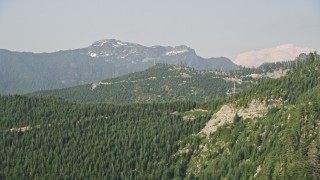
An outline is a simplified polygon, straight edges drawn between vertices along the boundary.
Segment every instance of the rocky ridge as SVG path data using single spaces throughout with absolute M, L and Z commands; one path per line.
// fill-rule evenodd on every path
M 212 115 L 212 117 L 207 123 L 205 127 L 201 130 L 199 134 L 202 134 L 207 136 L 216 131 L 218 127 L 228 123 L 232 123 L 234 118 L 237 114 L 243 119 L 252 119 L 258 117 L 262 117 L 267 113 L 268 107 L 271 105 L 267 106 L 265 103 L 255 100 L 253 100 L 246 108 L 242 107 L 237 107 L 233 104 L 227 104 L 222 106 L 219 111 Z

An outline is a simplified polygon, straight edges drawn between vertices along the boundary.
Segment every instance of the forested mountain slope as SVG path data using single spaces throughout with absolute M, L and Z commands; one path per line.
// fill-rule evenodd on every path
M 62 99 L 51 97 L 0 96 L 0 164 L 0 179 L 49 179 L 53 177 L 61 179 L 204 179 L 317 179 L 320 175 L 320 131 L 320 59 L 318 55 L 310 53 L 304 60 L 297 61 L 287 75 L 277 79 L 265 79 L 224 100 L 214 101 L 199 104 L 191 102 L 158 103 L 121 105 L 103 104 L 82 104 L 72 103 Z M 207 135 L 202 133 L 208 122 L 228 114 L 221 113 L 226 106 L 231 119 L 218 123 L 216 129 Z M 261 110 L 258 116 L 247 116 L 247 114 L 254 113 L 254 109 Z
M 149 102 L 164 102 L 182 100 L 203 101 L 219 97 L 224 97 L 228 91 L 230 92 L 233 87 L 233 82 L 224 80 L 223 77 L 217 76 L 215 72 L 207 71 L 199 71 L 183 65 L 177 65 L 157 64 L 157 65 L 144 71 L 134 73 L 117 78 L 109 79 L 96 83 L 59 90 L 55 90 L 43 91 L 32 93 L 34 95 L 56 96 L 65 98 L 70 100 L 82 102 L 99 102 L 116 103 Z M 237 88 L 240 88 L 247 83 L 239 84 L 237 82 Z
M 132 73 L 121 77 L 105 80 L 95 83 L 58 90 L 41 91 L 32 93 L 29 95 L 44 96 L 53 96 L 62 97 L 69 100 L 89 103 L 98 102 L 115 103 L 119 104 L 139 102 L 165 102 L 181 100 L 188 100 L 200 102 L 225 97 L 233 93 L 235 87 L 237 92 L 245 87 L 262 79 L 272 77 L 271 75 L 276 74 L 275 78 L 283 76 L 290 67 L 282 67 L 282 64 L 270 64 L 271 68 L 255 69 L 243 68 L 239 70 L 225 72 L 221 71 L 216 71 L 204 70 L 200 71 L 184 65 L 180 65 L 158 64 L 144 71 Z
M 52 178 L 61 179 L 136 179 L 156 179 L 173 177 L 176 172 L 175 167 L 171 162 L 171 157 L 177 150 L 179 141 L 200 130 L 209 117 L 208 113 L 203 113 L 192 121 L 183 120 L 181 114 L 172 114 L 177 111 L 184 112 L 196 107 L 194 103 L 183 102 L 167 104 L 135 104 L 124 106 L 118 106 L 102 104 L 88 105 L 81 105 L 67 102 L 61 99 L 51 98 L 40 98 L 20 96 L 0 96 L 0 179 L 34 179 L 41 178 L 48 179 Z
M 271 80 L 266 80 L 257 84 L 226 100 L 225 104 L 234 107 L 229 113 L 234 114 L 228 122 L 223 124 L 218 124 L 217 130 L 207 136 L 199 134 L 193 138 L 196 144 L 186 141 L 181 143 L 183 151 L 176 156 L 178 162 L 180 161 L 189 162 L 185 172 L 188 177 L 200 177 L 206 179 L 248 179 L 252 178 L 265 179 L 318 179 L 320 176 L 320 131 L 319 127 L 320 123 L 320 59 L 318 55 L 314 54 L 309 54 L 305 60 L 297 62 L 296 67 L 286 76 L 279 79 Z M 242 109 L 250 105 L 249 109 L 256 108 L 251 106 L 253 101 L 260 101 L 260 103 L 269 109 L 261 115 L 250 118 L 246 117 L 242 117 L 238 114 L 243 113 Z M 218 118 L 219 114 L 214 114 L 212 119 Z

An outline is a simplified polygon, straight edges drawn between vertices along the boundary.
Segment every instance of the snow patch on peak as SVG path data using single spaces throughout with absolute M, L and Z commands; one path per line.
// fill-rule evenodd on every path
M 117 48 L 117 47 L 129 45 L 125 43 L 117 40 L 113 43 L 112 42 L 112 46 Z
M 167 52 L 166 51 L 166 55 L 171 56 L 185 53 L 189 52 L 189 50 L 187 49 L 184 49 L 180 50 L 175 50 Z
M 110 41 L 111 40 L 100 40 L 98 41 L 94 43 L 93 42 L 93 46 L 102 46 L 106 43 Z
M 112 46 L 116 48 L 121 46 L 117 44 L 112 44 Z
M 96 53 L 90 52 L 90 56 L 92 57 L 96 57 L 98 55 Z
M 121 46 L 127 45 L 127 44 L 120 41 L 117 41 L 117 44 Z
M 100 46 L 104 46 L 102 45 L 108 42 L 109 41 L 101 41 L 100 44 Z
M 100 40 L 93 43 L 92 46 L 100 47 L 107 43 L 111 44 L 112 46 L 117 47 L 121 46 L 128 45 L 128 44 L 115 39 L 106 39 L 104 40 Z

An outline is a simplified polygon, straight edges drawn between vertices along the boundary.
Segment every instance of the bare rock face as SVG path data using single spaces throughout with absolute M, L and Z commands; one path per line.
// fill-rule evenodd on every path
M 234 107 L 232 105 L 228 104 L 221 107 L 221 108 L 217 113 L 213 114 L 212 118 L 208 121 L 206 125 L 200 132 L 201 133 L 205 133 L 203 134 L 208 135 L 211 133 L 216 131 L 219 126 L 221 126 L 226 123 L 231 123 L 235 115 Z
M 256 100 L 253 100 L 248 106 L 247 108 L 241 108 L 237 111 L 238 115 L 242 117 L 244 119 L 251 119 L 257 117 L 262 117 L 266 114 L 268 106 L 267 108 L 266 104 Z
M 252 119 L 258 117 L 262 117 L 266 114 L 268 106 L 264 103 L 256 100 L 253 100 L 248 106 L 247 108 L 243 108 L 235 107 L 234 105 L 230 104 L 225 105 L 221 107 L 221 108 L 217 113 L 213 114 L 211 119 L 208 122 L 205 127 L 201 130 L 199 134 L 209 135 L 217 130 L 218 127 L 223 125 L 227 123 L 233 123 L 233 118 L 235 117 L 236 113 L 244 119 Z

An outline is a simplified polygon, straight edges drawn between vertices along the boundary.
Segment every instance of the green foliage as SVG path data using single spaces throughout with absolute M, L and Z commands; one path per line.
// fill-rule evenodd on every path
M 233 119 L 233 123 L 237 123 L 240 122 L 241 118 L 241 116 L 240 116 L 236 113 L 235 117 Z
M 65 98 L 73 101 L 94 103 L 95 102 L 101 102 L 122 104 L 142 102 L 171 102 L 181 100 L 187 100 L 200 102 L 225 97 L 228 90 L 233 87 L 233 83 L 229 81 L 225 81 L 223 77 L 217 76 L 215 72 L 207 71 L 198 71 L 182 65 L 175 65 L 157 64 L 157 65 L 145 71 L 133 73 L 128 75 L 117 78 L 105 80 L 94 88 L 90 85 L 79 86 L 71 88 L 58 90 L 42 91 L 31 94 L 34 95 L 56 96 Z M 240 84 L 238 88 L 242 88 Z
M 270 107 L 266 116 L 261 118 L 240 120 L 241 118 L 236 114 L 234 119 L 234 123 L 225 125 L 221 127 L 208 138 L 202 138 L 196 137 L 197 145 L 193 146 L 186 143 L 180 149 L 190 149 L 187 153 L 182 154 L 176 158 L 189 164 L 186 172 L 186 176 L 191 179 L 197 178 L 202 179 L 251 179 L 255 178 L 260 179 L 318 179 L 320 174 L 320 154 L 319 150 L 320 144 L 319 132 L 320 116 L 320 85 L 318 80 L 320 71 L 320 62 L 319 57 L 313 54 L 309 54 L 303 61 L 297 61 L 297 67 L 287 76 L 279 79 L 262 81 L 264 82 L 252 86 L 231 98 L 226 102 L 236 101 L 241 105 L 245 105 L 255 99 L 259 99 L 264 100 L 269 103 L 276 103 L 276 107 Z M 192 154 L 191 158 L 186 155 Z
M 176 171 L 168 167 L 172 156 L 178 149 L 178 141 L 200 130 L 210 116 L 204 114 L 192 121 L 184 121 L 181 116 L 171 113 L 177 111 L 188 111 L 196 107 L 196 103 L 184 102 L 160 104 L 137 104 L 122 106 L 109 105 L 103 104 L 85 105 L 70 103 L 60 99 L 52 98 L 40 98 L 20 96 L 2 96 L 0 100 L 0 118 L 1 122 L 0 139 L 0 179 L 33 179 L 42 178 L 46 179 L 54 177 L 58 179 L 122 179 L 126 178 L 133 179 L 171 179 Z M 25 131 L 17 129 L 27 126 L 32 128 Z
M 209 100 L 200 104 L 188 101 L 181 101 L 169 103 L 160 103 L 116 105 L 100 103 L 94 104 L 77 104 L 62 99 L 50 97 L 0 96 L 0 155 L 0 179 L 49 179 L 53 177 L 57 179 L 256 179 L 318 179 L 320 175 L 320 83 L 320 59 L 318 55 L 311 53 L 296 61 L 287 76 L 277 79 L 265 79 L 226 99 L 214 101 Z M 245 119 L 236 114 L 233 123 L 223 125 L 208 137 L 196 135 L 203 127 L 210 117 L 211 112 L 215 111 L 225 103 L 236 103 L 241 106 L 245 106 L 253 100 L 260 100 L 272 105 L 264 117 Z M 190 69 L 179 65 L 179 71 L 159 71 L 153 70 L 146 76 L 142 73 L 135 73 L 134 75 L 110 80 L 108 83 L 119 84 L 122 80 L 151 83 L 153 75 L 173 77 L 186 73 L 195 77 L 205 75 L 198 72 L 192 74 Z M 116 90 L 129 95 L 127 97 L 119 93 L 116 97 L 128 100 L 133 92 L 128 87 L 134 88 L 138 84 L 128 83 L 122 90 L 119 86 Z M 196 87 L 203 87 L 199 81 L 188 76 L 188 80 L 199 83 Z M 194 120 L 183 120 L 183 116 L 193 116 Z M 207 112 L 198 109 L 211 109 Z M 163 65 L 153 67 L 161 69 Z M 227 76 L 222 73 L 219 77 Z M 99 91 L 99 87 L 92 91 Z M 136 102 L 132 99 L 127 102 Z M 79 94 L 85 98 L 85 94 Z
M 283 62 L 267 63 L 265 63 L 258 67 L 258 69 L 264 72 L 272 72 L 276 70 L 290 69 L 294 67 L 295 63 L 295 61 L 283 61 Z

